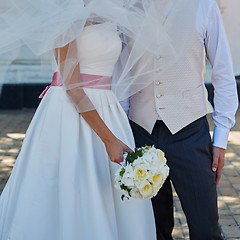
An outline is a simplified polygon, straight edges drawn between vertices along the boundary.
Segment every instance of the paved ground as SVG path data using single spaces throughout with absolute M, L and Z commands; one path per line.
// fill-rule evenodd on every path
M 237 123 L 230 133 L 229 144 L 226 156 L 226 162 L 221 181 L 218 188 L 219 196 L 219 206 L 220 224 L 225 240 L 235 240 L 240 239 L 240 109 L 237 115 Z M 25 132 L 34 112 L 33 110 L 24 110 L 22 111 L 0 111 L 0 192 L 1 192 L 11 171 L 25 135 Z M 174 239 L 188 239 L 188 230 L 185 218 L 181 208 L 181 206 L 176 194 L 174 192 L 175 206 L 175 220 Z

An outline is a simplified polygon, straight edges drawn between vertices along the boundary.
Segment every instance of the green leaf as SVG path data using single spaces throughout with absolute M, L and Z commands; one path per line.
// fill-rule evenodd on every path
M 124 198 L 129 199 L 127 200 L 131 199 L 127 196 L 123 195 L 122 194 L 121 198 L 123 202 Z
M 130 193 L 131 189 L 126 186 L 127 185 L 121 184 L 120 187 L 121 189 L 127 191 L 129 194 L 130 196 Z
M 145 150 L 149 150 L 153 147 L 152 146 L 145 145 Z
M 129 152 L 126 158 L 126 162 L 130 164 L 134 162 L 138 157 L 142 157 L 144 153 L 144 149 L 140 148 L 135 148 L 135 151 L 131 153 Z
M 123 167 L 120 172 L 120 175 L 122 178 L 125 172 L 125 168 Z

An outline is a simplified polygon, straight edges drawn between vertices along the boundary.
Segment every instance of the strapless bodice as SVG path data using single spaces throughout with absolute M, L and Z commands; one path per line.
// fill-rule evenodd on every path
M 77 40 L 78 52 L 80 64 L 80 72 L 81 86 L 87 88 L 93 88 L 109 90 L 111 89 L 111 85 L 112 77 L 115 65 L 118 59 L 122 49 L 122 43 L 117 30 L 117 26 L 110 22 L 105 22 L 105 23 L 86 26 L 81 33 Z M 42 98 L 46 93 L 51 86 L 64 86 L 63 81 L 61 75 L 57 72 L 55 72 L 52 81 L 51 85 L 46 87 L 39 97 Z
M 80 35 L 77 40 L 79 56 L 80 58 L 80 72 L 86 74 L 106 76 L 112 76 L 114 69 L 114 67 L 119 57 L 122 47 L 121 40 L 118 33 L 116 25 L 110 22 L 105 22 L 105 23 L 86 26 Z

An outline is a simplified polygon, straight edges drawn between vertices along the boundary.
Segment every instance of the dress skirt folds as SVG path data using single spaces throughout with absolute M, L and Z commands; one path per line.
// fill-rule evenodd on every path
M 120 192 L 114 188 L 114 182 L 115 172 L 119 165 L 110 161 L 102 141 L 77 111 L 63 87 L 53 86 L 48 91 L 39 106 L 27 131 L 23 145 L 9 180 L 0 198 L 0 240 L 135 240 L 155 240 L 154 218 L 150 201 L 133 199 L 122 201 Z M 97 110 L 108 128 L 122 141 L 130 147 L 134 149 L 134 141 L 127 117 L 115 97 L 112 91 L 97 89 L 86 89 L 87 94 L 93 103 L 104 103 Z

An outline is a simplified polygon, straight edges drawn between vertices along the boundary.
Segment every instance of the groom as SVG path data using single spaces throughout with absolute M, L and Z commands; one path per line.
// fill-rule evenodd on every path
M 226 148 L 230 129 L 235 124 L 235 115 L 238 103 L 235 78 L 233 73 L 230 52 L 219 9 L 214 0 L 200 0 L 196 21 L 196 26 L 199 37 L 199 42 L 184 58 L 165 73 L 159 76 L 158 80 L 146 88 L 134 95 L 127 101 L 122 103 L 123 107 L 128 114 L 137 146 L 152 145 L 164 151 L 170 168 L 170 175 L 159 193 L 152 201 L 155 217 L 158 240 L 171 240 L 174 223 L 173 216 L 173 200 L 170 180 L 173 184 L 181 201 L 183 210 L 186 216 L 190 233 L 190 238 L 194 240 L 212 240 L 223 239 L 218 224 L 218 215 L 216 186 L 219 182 L 224 164 Z M 213 141 L 211 140 L 206 114 L 212 112 L 206 99 L 204 81 L 202 74 L 205 58 L 204 49 L 212 66 L 212 82 L 215 90 L 213 118 L 215 125 L 213 137 Z M 155 61 L 161 61 L 161 57 L 155 55 Z

